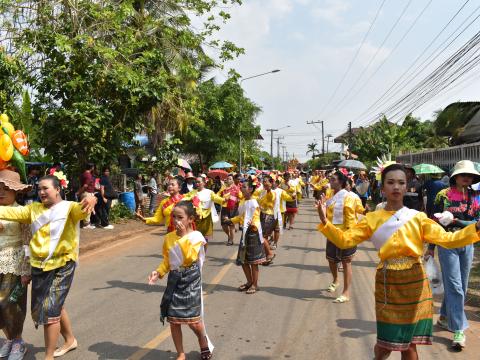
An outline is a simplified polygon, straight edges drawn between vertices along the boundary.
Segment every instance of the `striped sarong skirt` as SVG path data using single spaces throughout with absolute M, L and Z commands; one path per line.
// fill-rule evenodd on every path
M 411 344 L 424 345 L 431 345 L 433 338 L 433 305 L 432 296 L 427 276 L 421 264 L 414 264 L 411 269 L 402 270 L 378 269 L 376 274 L 375 291 L 377 330 L 377 345 L 392 351 L 406 351 Z
M 73 280 L 76 264 L 74 261 L 69 261 L 63 267 L 48 271 L 44 271 L 38 268 L 32 267 L 31 273 L 32 277 L 32 295 L 31 308 L 32 316 L 35 326 L 56 323 L 60 321 L 61 312 L 70 289 Z
M 196 229 L 200 232 L 201 232 L 204 237 L 210 237 L 213 233 L 213 223 L 212 216 L 210 215 L 205 218 L 197 220 L 196 223 Z
M 160 309 L 160 319 L 163 324 L 166 317 L 168 323 L 179 324 L 193 324 L 201 321 L 202 311 L 202 297 L 201 274 L 200 266 L 197 262 L 188 267 L 177 270 L 171 270 L 168 275 L 167 286 L 162 298 Z

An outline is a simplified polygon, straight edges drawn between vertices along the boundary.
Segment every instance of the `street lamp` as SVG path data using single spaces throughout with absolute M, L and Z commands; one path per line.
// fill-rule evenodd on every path
M 239 129 L 239 173 L 241 173 L 242 167 L 242 142 L 241 129 Z M 243 78 L 240 82 L 241 85 L 243 82 L 244 81 L 262 76 L 280 72 L 279 68 L 271 71 L 259 74 L 245 78 Z M 273 138 L 272 140 L 272 145 L 273 143 Z M 272 147 L 273 149 L 273 144 Z
M 239 82 L 242 83 L 244 81 L 254 78 L 266 75 L 280 72 L 282 70 L 276 69 L 271 71 L 259 74 L 245 78 L 244 78 Z

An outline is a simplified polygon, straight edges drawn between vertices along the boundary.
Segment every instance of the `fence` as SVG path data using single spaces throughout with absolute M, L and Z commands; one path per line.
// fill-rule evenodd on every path
M 436 165 L 445 169 L 449 169 L 453 167 L 455 163 L 461 160 L 470 160 L 476 162 L 480 162 L 480 142 L 477 142 L 469 144 L 465 144 L 448 148 L 432 149 L 416 153 L 410 153 L 398 155 L 396 158 L 396 162 L 407 163 L 414 165 L 425 163 Z

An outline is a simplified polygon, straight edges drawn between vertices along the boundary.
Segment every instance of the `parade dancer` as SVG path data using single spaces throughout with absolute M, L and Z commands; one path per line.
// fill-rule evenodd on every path
M 275 209 L 276 193 L 272 189 L 273 179 L 269 176 L 265 176 L 263 179 L 263 187 L 254 193 L 260 208 L 260 217 L 263 239 L 264 239 L 263 244 L 266 257 L 266 261 L 262 265 L 269 266 L 272 262 L 276 255 L 272 251 L 269 244 L 269 238 L 273 235 L 274 231 L 277 226 L 277 221 L 275 217 Z
M 202 267 L 205 257 L 204 247 L 206 240 L 200 232 L 193 230 L 196 215 L 196 211 L 192 203 L 188 201 L 182 201 L 176 204 L 172 212 L 172 219 L 176 229 L 166 235 L 163 244 L 163 260 L 159 267 L 149 275 L 148 283 L 153 286 L 157 280 L 168 274 L 167 286 L 163 295 L 160 307 L 161 313 L 160 317 L 162 324 L 166 318 L 170 324 L 170 328 L 177 354 L 177 360 L 185 360 L 186 356 L 183 347 L 182 332 L 181 325 L 188 325 L 197 337 L 200 347 L 202 360 L 212 359 L 213 346 L 210 342 L 206 333 L 203 318 L 202 280 Z
M 272 251 L 277 249 L 279 239 L 283 229 L 284 218 L 286 209 L 286 203 L 287 201 L 291 202 L 295 200 L 295 193 L 292 198 L 286 191 L 279 187 L 281 183 L 281 179 L 276 179 L 273 183 L 273 190 L 276 194 L 275 199 L 274 211 L 274 215 L 276 220 L 276 226 L 274 230 L 273 239 L 271 246 Z
M 30 270 L 28 246 L 30 239 L 28 227 L 17 222 L 7 221 L 0 221 L 0 326 L 5 334 L 6 340 L 0 349 L 0 358 L 7 358 L 11 360 L 20 360 L 24 358 L 27 348 L 22 338 L 23 328 L 27 310 L 27 287 L 30 281 Z M 29 192 L 32 187 L 21 183 L 19 174 L 13 171 L 5 169 L 0 171 L 0 206 L 19 207 L 15 200 L 16 194 Z
M 188 194 L 199 199 L 199 205 L 197 208 L 198 217 L 196 223 L 196 229 L 202 233 L 207 242 L 205 248 L 206 250 L 209 241 L 213 234 L 213 224 L 219 221 L 219 217 L 215 207 L 215 203 L 220 204 L 224 203 L 224 199 L 205 187 L 205 181 L 203 177 L 197 177 L 196 180 L 197 189 Z
M 377 268 L 375 288 L 377 331 L 377 342 L 375 346 L 375 360 L 386 359 L 392 351 L 401 351 L 403 360 L 418 360 L 417 344 L 432 344 L 433 312 L 432 295 L 428 279 L 421 261 L 424 242 L 433 243 L 448 248 L 457 248 L 480 241 L 479 233 L 480 223 L 472 224 L 455 233 L 447 232 L 438 224 L 423 213 L 403 206 L 403 197 L 407 191 L 407 180 L 405 168 L 399 164 L 394 164 L 385 168 L 381 175 L 382 190 L 387 200 L 386 208 L 368 213 L 361 221 L 345 231 L 333 225 L 327 218 L 325 200 L 320 200 L 317 207 L 321 223 L 318 228 L 323 234 L 340 248 L 344 249 L 351 248 L 366 240 L 370 239 L 377 250 L 380 262 Z
M 32 282 L 32 316 L 35 326 L 43 325 L 46 345 L 45 360 L 51 360 L 77 348 L 77 341 L 73 334 L 71 323 L 64 305 L 71 286 L 78 257 L 79 245 L 79 222 L 87 218 L 93 210 L 97 200 L 93 195 L 84 197 L 81 203 L 65 201 L 60 197 L 61 187 L 58 178 L 53 175 L 48 175 L 40 179 L 39 186 L 40 203 L 35 202 L 26 206 L 19 206 L 15 207 L 5 206 L 0 206 L 0 219 L 25 223 L 31 223 L 32 237 L 29 245 Z M 65 341 L 64 345 L 55 351 L 60 333 Z
M 285 221 L 282 227 L 285 229 L 288 222 L 289 226 L 288 228 L 289 230 L 293 229 L 294 220 L 296 215 L 298 211 L 298 203 L 295 197 L 294 200 L 290 202 L 286 202 L 286 210 Z M 283 185 L 282 183 L 282 188 L 288 192 L 292 197 L 296 196 L 297 192 L 297 185 L 295 181 L 292 181 L 290 173 L 286 172 L 284 176 L 285 181 Z
M 241 265 L 246 277 L 247 282 L 238 288 L 239 291 L 246 291 L 247 294 L 255 294 L 258 289 L 259 268 L 258 265 L 266 261 L 266 257 L 264 251 L 262 229 L 260 219 L 260 208 L 258 202 L 252 197 L 255 187 L 251 180 L 243 183 L 241 189 L 243 197 L 239 207 L 239 215 L 231 219 L 224 219 L 228 223 L 236 223 L 243 224 L 243 228 L 236 261 L 237 265 Z
M 227 236 L 227 246 L 233 245 L 233 241 L 235 232 L 235 226 L 230 222 L 225 220 L 231 219 L 236 216 L 238 212 L 238 206 L 241 195 L 240 188 L 235 185 L 233 176 L 229 175 L 226 179 L 225 184 L 222 189 L 216 194 L 225 199 L 226 199 L 223 204 L 221 212 L 221 222 L 222 228 Z
M 161 201 L 153 217 L 145 217 L 139 212 L 136 213 L 136 216 L 148 225 L 160 225 L 164 224 L 168 232 L 175 230 L 175 225 L 172 221 L 171 217 L 173 209 L 177 203 L 183 200 L 190 200 L 192 196 L 180 194 L 180 189 L 183 182 L 178 178 L 173 178 L 168 182 L 167 191 L 169 194 L 169 196 Z
M 330 185 L 333 192 L 331 198 L 326 198 L 327 216 L 329 221 L 337 227 L 343 230 L 348 230 L 357 220 L 356 213 L 359 211 L 364 212 L 364 208 L 358 209 L 359 200 L 348 191 L 346 190 L 348 179 L 342 172 L 338 171 L 330 177 Z M 329 292 L 335 292 L 339 285 L 338 278 L 338 264 L 341 263 L 344 277 L 344 285 L 342 294 L 333 301 L 336 303 L 344 303 L 350 301 L 350 295 L 349 291 L 352 279 L 352 266 L 351 262 L 357 250 L 356 246 L 348 249 L 340 249 L 327 238 L 326 249 L 326 257 L 328 261 L 333 280 L 327 290 Z

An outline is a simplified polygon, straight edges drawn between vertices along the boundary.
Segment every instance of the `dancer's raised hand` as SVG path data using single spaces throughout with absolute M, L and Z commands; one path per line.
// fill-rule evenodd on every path
M 327 223 L 326 208 L 326 198 L 324 194 L 322 194 L 316 205 L 320 220 L 324 225 Z

